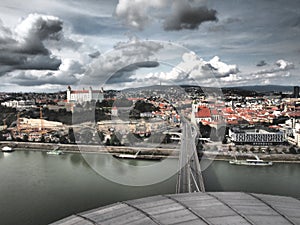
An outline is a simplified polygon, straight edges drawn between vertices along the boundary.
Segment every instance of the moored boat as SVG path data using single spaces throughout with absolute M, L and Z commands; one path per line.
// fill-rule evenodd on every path
M 135 154 L 113 154 L 113 157 L 123 159 L 131 159 L 148 160 L 160 160 L 164 158 L 163 156 L 149 155 L 139 155 L 140 151 L 139 151 Z
M 47 152 L 48 155 L 60 155 L 64 154 L 64 152 L 60 150 L 59 151 L 59 146 L 56 147 L 52 150 Z
M 13 152 L 14 151 L 12 147 L 7 146 L 3 146 L 5 147 L 2 147 L 2 152 Z
M 273 165 L 273 162 L 269 161 L 266 161 L 259 159 L 259 157 L 255 155 L 255 158 L 257 159 L 249 159 L 243 160 L 239 160 L 235 158 L 234 160 L 230 160 L 229 163 L 234 165 L 238 165 L 255 166 L 269 166 Z
M 51 150 L 53 151 L 48 151 L 47 154 L 50 155 L 62 155 L 63 153 L 63 151 L 59 150 Z

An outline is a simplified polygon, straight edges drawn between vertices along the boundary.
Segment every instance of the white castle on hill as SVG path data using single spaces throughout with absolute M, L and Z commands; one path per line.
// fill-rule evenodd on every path
M 102 87 L 101 90 L 93 90 L 90 86 L 88 90 L 84 89 L 80 90 L 72 90 L 70 86 L 68 86 L 67 91 L 67 101 L 70 102 L 78 102 L 80 103 L 95 100 L 95 101 L 99 101 L 101 102 L 104 98 L 104 91 Z

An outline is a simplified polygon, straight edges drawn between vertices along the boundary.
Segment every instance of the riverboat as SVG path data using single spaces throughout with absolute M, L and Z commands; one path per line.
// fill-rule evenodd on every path
M 13 152 L 14 151 L 12 147 L 7 146 L 3 146 L 5 147 L 2 147 L 2 152 Z
M 255 155 L 255 158 L 257 159 L 249 159 L 243 160 L 239 160 L 235 158 L 234 160 L 230 160 L 229 163 L 234 165 L 238 165 L 255 166 L 272 166 L 273 164 L 273 162 L 269 161 L 265 161 L 260 159 L 259 157 Z
M 64 154 L 63 151 L 59 150 L 51 150 L 53 151 L 48 151 L 47 154 L 50 155 L 60 155 Z
M 163 159 L 163 156 L 147 155 L 139 155 L 140 151 L 139 151 L 135 154 L 113 154 L 113 157 L 123 159 L 131 159 L 148 160 L 159 160 Z
M 60 155 L 64 154 L 63 151 L 59 150 L 59 146 L 57 147 L 52 150 L 47 152 L 48 155 Z

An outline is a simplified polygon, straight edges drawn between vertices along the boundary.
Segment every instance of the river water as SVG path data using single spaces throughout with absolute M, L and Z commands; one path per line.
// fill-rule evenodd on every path
M 26 151 L 16 151 L 12 153 L 0 153 L 0 225 L 14 225 L 23 224 L 38 225 L 50 223 L 69 215 L 120 201 L 161 194 L 175 193 L 176 181 L 176 176 L 167 177 L 165 181 L 156 184 L 144 186 L 128 186 L 116 183 L 100 175 L 94 169 L 100 171 L 110 169 L 111 173 L 115 173 L 116 177 L 121 176 L 131 180 L 134 184 L 134 179 L 147 181 L 147 177 L 152 180 L 155 174 L 158 176 L 166 171 L 176 171 L 179 162 L 176 159 L 164 160 L 164 169 L 157 166 L 150 166 L 160 163 L 152 161 L 131 161 L 125 160 L 121 163 L 116 163 L 118 160 L 107 154 L 87 154 L 83 155 L 94 165 L 90 166 L 79 152 L 74 154 L 54 155 L 47 155 L 46 152 Z M 147 175 L 143 173 L 144 169 L 152 167 L 152 173 Z
M 207 191 L 236 191 L 260 193 L 278 195 L 291 196 L 300 199 L 300 163 L 275 163 L 271 166 L 260 167 L 232 165 L 225 161 L 217 161 L 201 160 L 201 168 L 203 168 L 203 174 L 205 186 Z
M 59 156 L 48 155 L 44 152 L 28 151 L 16 151 L 12 153 L 0 153 L 0 224 L 7 225 L 29 224 L 34 225 L 48 224 L 69 215 L 109 204 L 120 201 L 161 194 L 175 193 L 176 181 L 176 173 L 179 161 L 175 159 L 165 159 L 163 163 L 151 161 L 137 161 L 123 160 L 119 161 L 110 155 L 100 154 L 73 154 L 69 153 Z M 206 168 L 203 173 L 207 191 L 241 191 L 276 194 L 300 197 L 300 181 L 299 176 L 300 164 L 276 164 L 271 167 L 255 168 L 230 165 L 226 162 L 219 161 L 211 162 L 206 160 L 201 162 L 203 168 Z M 136 186 L 130 186 L 124 185 L 125 181 Z M 160 182 L 154 183 L 156 176 Z M 155 183 L 151 185 L 140 186 L 144 184 Z M 161 177 L 165 177 L 164 181 Z

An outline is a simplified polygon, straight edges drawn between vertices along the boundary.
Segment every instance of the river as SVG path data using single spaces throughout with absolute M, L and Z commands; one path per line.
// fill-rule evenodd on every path
M 45 152 L 25 150 L 27 151 L 16 151 L 12 153 L 0 153 L 0 224 L 7 225 L 29 224 L 34 225 L 48 224 L 72 214 L 120 201 L 161 194 L 175 193 L 176 181 L 176 173 L 179 161 L 175 159 L 167 159 L 162 162 L 125 160 L 114 159 L 111 155 L 101 154 L 91 154 L 67 153 L 61 156 L 49 155 Z M 227 162 L 219 161 L 211 162 L 204 159 L 201 163 L 205 169 L 203 174 L 207 191 L 244 191 L 285 195 L 300 197 L 300 182 L 299 178 L 300 164 L 285 164 L 277 163 L 273 166 L 260 168 L 233 166 Z M 136 186 L 124 185 L 130 182 Z
M 47 224 L 75 213 L 120 201 L 161 194 L 174 193 L 176 184 L 176 175 L 169 177 L 162 182 L 156 184 L 144 186 L 127 186 L 115 182 L 103 176 L 109 177 L 115 172 L 115 177 L 120 177 L 125 178 L 134 183 L 134 180 L 144 180 L 146 183 L 154 177 L 164 173 L 164 171 L 176 171 L 179 162 L 175 159 L 165 160 L 164 165 L 165 170 L 159 166 L 159 162 L 149 161 L 133 161 L 123 160 L 117 164 L 118 159 L 114 159 L 111 155 L 101 154 L 85 154 L 84 156 L 90 164 L 89 165 L 80 153 L 67 153 L 63 155 L 47 155 L 46 152 L 36 151 L 16 151 L 12 153 L 0 153 L 0 225 L 11 225 L 26 224 L 35 225 Z M 143 172 L 147 167 L 152 173 L 147 175 Z M 107 170 L 111 172 L 108 175 L 104 173 L 100 175 L 97 170 L 101 172 Z

